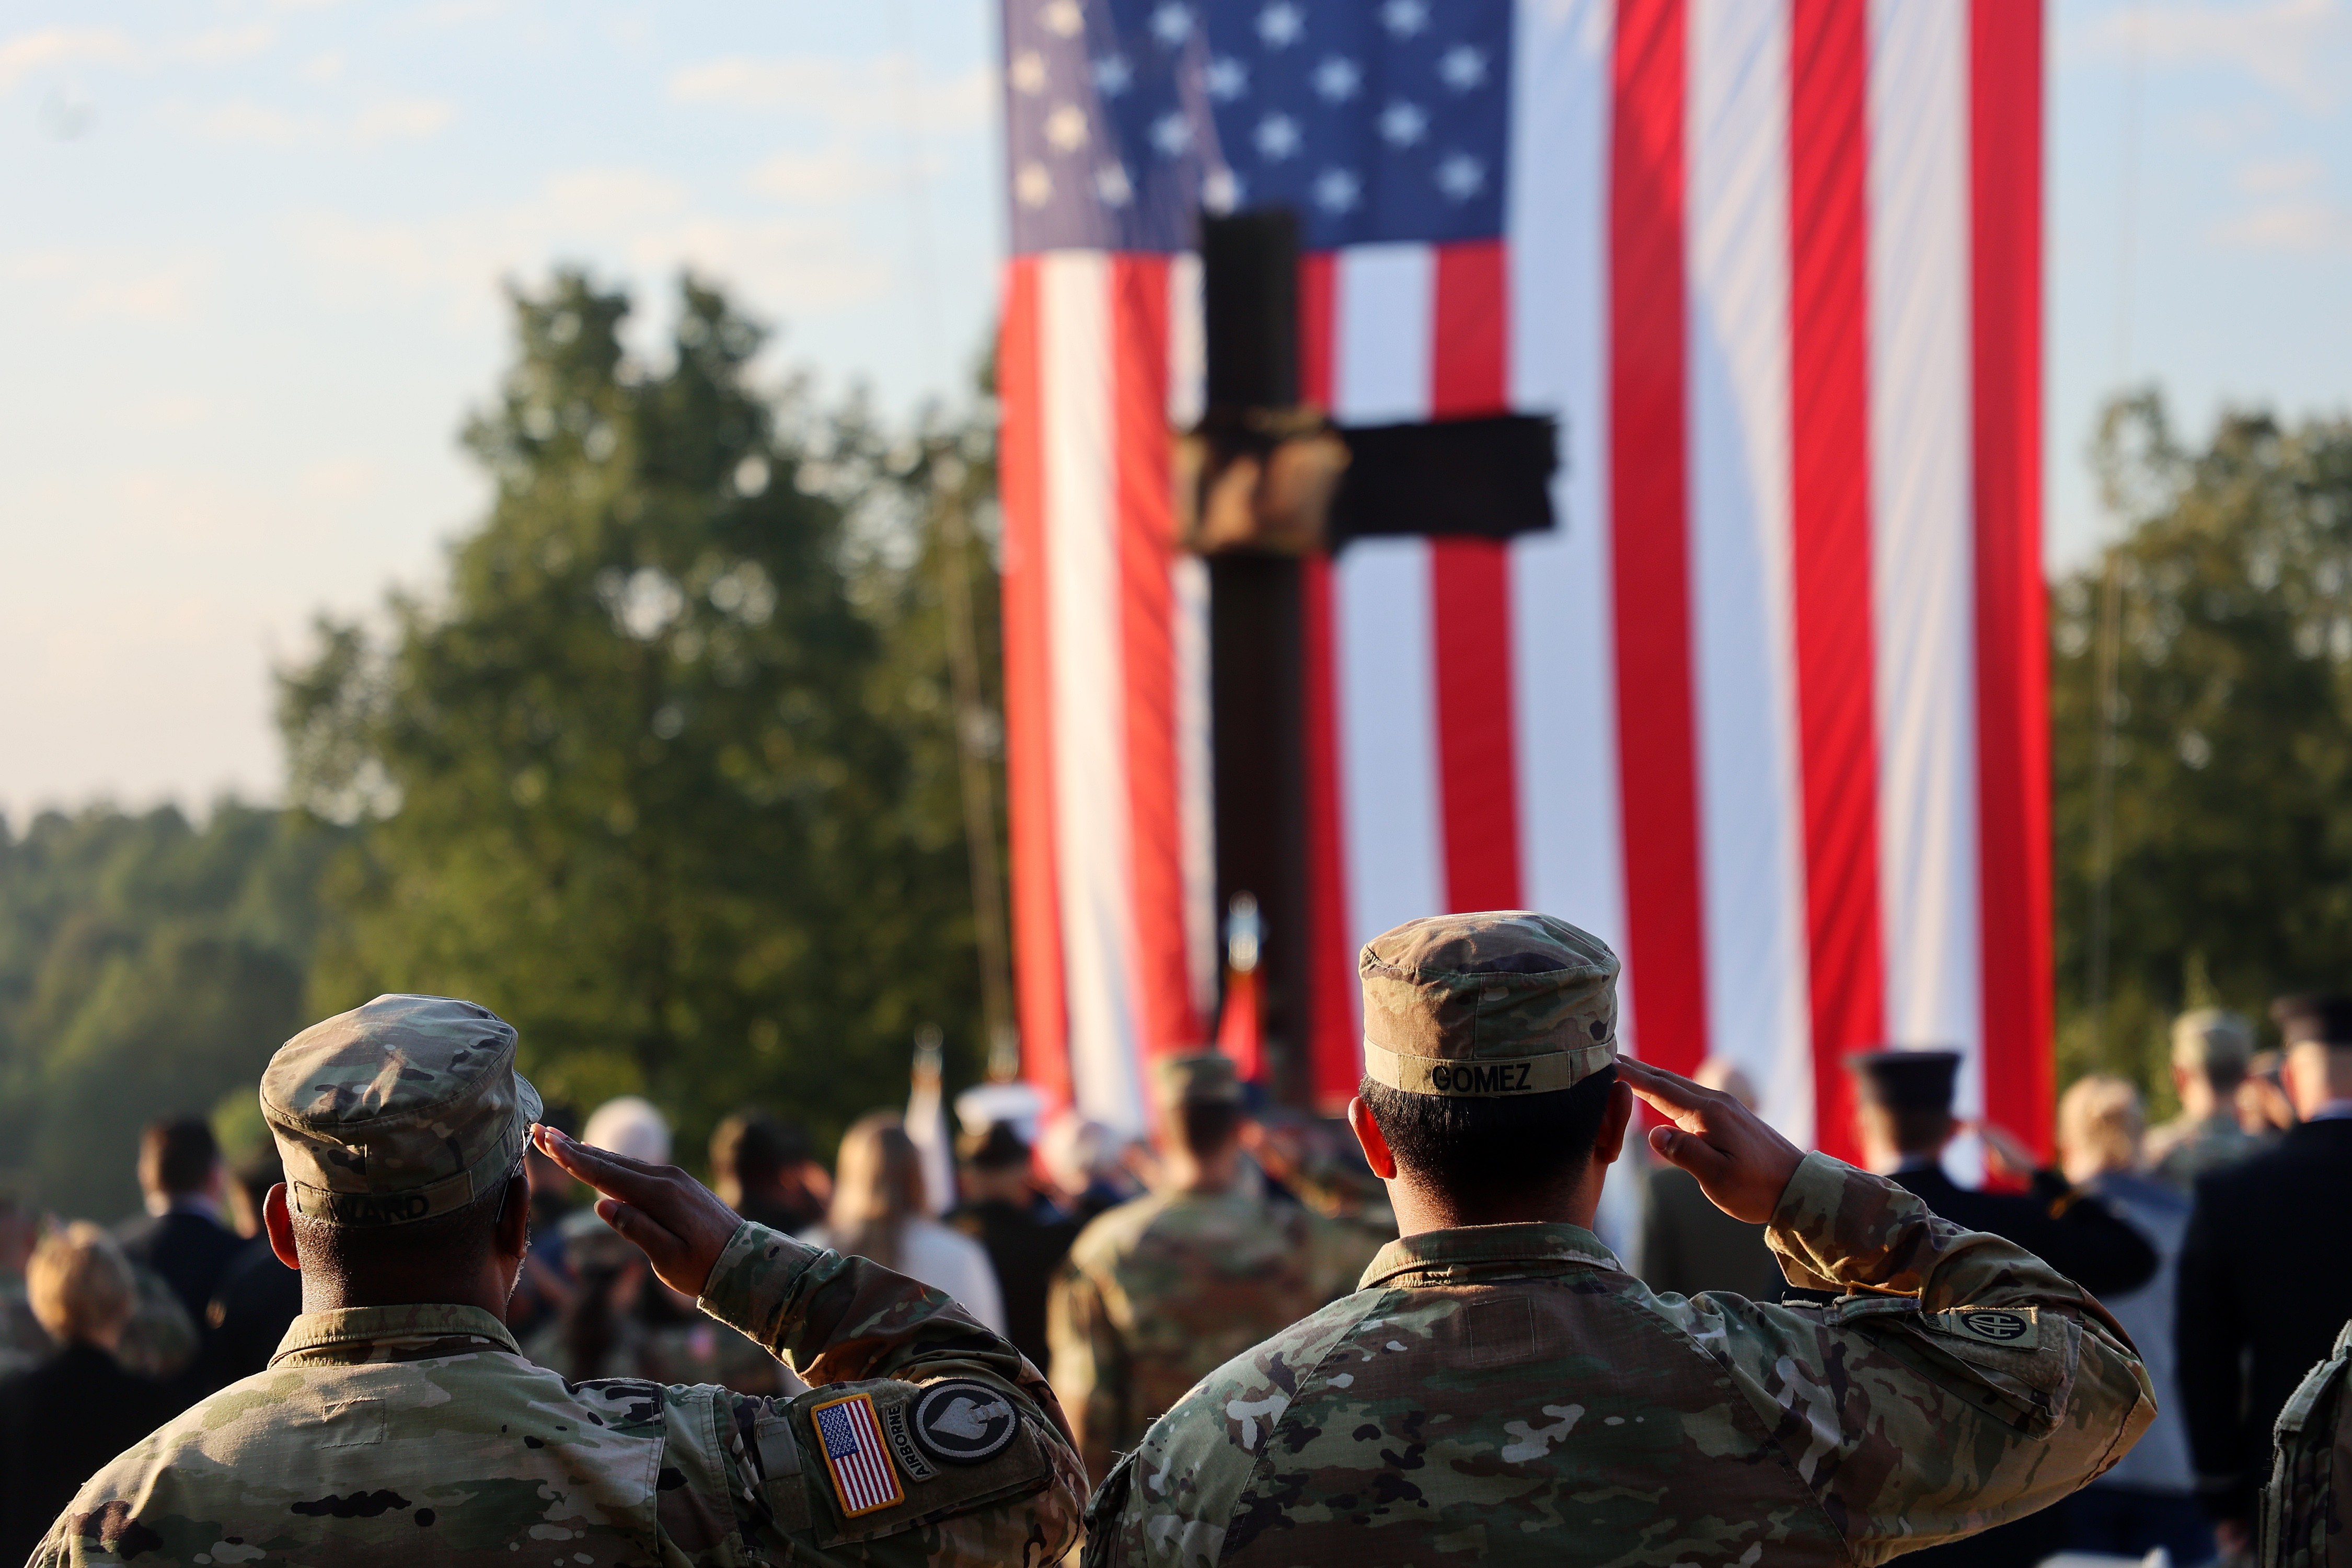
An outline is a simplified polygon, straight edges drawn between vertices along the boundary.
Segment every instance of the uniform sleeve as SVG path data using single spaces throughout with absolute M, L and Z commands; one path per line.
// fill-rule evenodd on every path
M 2051 1504 L 2105 1471 L 2137 1439 L 2156 1412 L 2148 1379 L 2126 1335 L 2083 1289 L 2019 1246 L 1943 1221 L 1896 1184 L 1817 1153 L 1807 1155 L 1784 1193 L 1767 1237 L 1793 1286 L 1843 1293 L 1827 1309 L 1793 1309 L 1708 1295 L 1662 1307 L 1723 1363 L 1847 1539 L 1865 1564 L 2004 1522 Z
M 887 1564 L 1053 1563 L 1074 1545 L 1087 1484 L 1055 1392 L 1010 1343 L 979 1324 L 947 1295 L 867 1260 L 816 1248 L 748 1221 L 738 1229 L 705 1286 L 702 1308 L 784 1359 L 814 1386 L 790 1400 L 726 1394 L 718 1409 L 717 1463 L 748 1538 L 778 1561 L 796 1552 Z M 1010 1395 L 1016 1429 L 1005 1447 L 971 1463 L 929 1454 L 908 1433 L 916 1385 L 969 1379 L 982 1409 L 993 1395 Z M 894 1459 L 879 1468 L 899 1488 L 901 1500 L 863 1511 L 866 1497 L 851 1498 L 828 1463 L 814 1418 L 824 1405 L 860 1396 Z M 665 1515 L 665 1534 L 681 1536 Z
M 2233 1285 L 2238 1276 L 2228 1255 L 2225 1219 L 2207 1181 L 2200 1183 L 2177 1273 L 2175 1326 L 2177 1380 L 2199 1492 L 2209 1511 L 2219 1518 L 2242 1521 L 2252 1517 L 2256 1478 L 2244 1473 L 2249 1445 L 2243 1429 L 2245 1326 L 2236 1308 Z
M 1066 1261 L 1057 1272 L 1049 1292 L 1047 1323 L 1053 1386 L 1076 1431 L 1078 1452 L 1089 1479 L 1107 1476 L 1116 1458 L 1116 1435 L 1129 1429 L 1126 1349 L 1094 1277 L 1074 1261 Z

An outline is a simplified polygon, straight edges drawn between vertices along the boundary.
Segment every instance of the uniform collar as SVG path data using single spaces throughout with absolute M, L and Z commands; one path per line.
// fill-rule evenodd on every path
M 407 1305 L 336 1310 L 297 1316 L 270 1360 L 272 1367 L 288 1361 L 314 1363 L 411 1361 L 488 1351 L 520 1354 L 518 1344 L 503 1322 L 483 1308 L 460 1305 Z
M 1378 1252 L 1360 1281 L 1359 1289 L 1366 1289 L 1402 1275 L 1427 1275 L 1450 1282 L 1484 1276 L 1549 1272 L 1573 1265 L 1621 1269 L 1619 1261 L 1590 1229 L 1565 1223 L 1521 1223 L 1453 1228 L 1419 1233 L 1390 1242 Z

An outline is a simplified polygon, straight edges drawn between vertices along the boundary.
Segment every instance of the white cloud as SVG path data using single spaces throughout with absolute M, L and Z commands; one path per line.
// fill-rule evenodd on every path
M 250 57 L 267 50 L 276 40 L 276 28 L 267 24 L 252 24 L 245 26 L 216 28 L 196 36 L 180 46 L 180 52 L 187 58 L 202 64 L 219 64 Z
M 2084 38 L 2095 53 L 2115 59 L 2137 55 L 2154 62 L 2174 65 L 2221 65 L 2237 68 L 2312 112 L 2329 112 L 2341 102 L 2352 76 L 2352 14 L 2341 0 L 2268 0 L 2253 5 L 2219 5 L 2212 0 L 2181 0 L 2175 4 L 2119 9 L 2100 18 L 2087 28 Z
M 418 141 L 429 139 L 446 128 L 457 118 L 457 106 L 446 100 L 416 99 L 384 100 L 361 109 L 351 122 L 351 136 L 358 145 L 367 146 L 388 141 Z
M 900 128 L 911 118 L 917 129 L 928 131 L 971 131 L 985 125 L 994 96 L 994 72 L 979 67 L 951 75 L 940 75 L 912 57 L 894 55 L 856 58 L 814 57 L 730 57 L 679 69 L 671 75 L 667 87 L 673 100 L 807 118 L 843 129 Z
M 121 63 L 132 58 L 133 47 L 128 36 L 118 28 L 72 28 L 51 26 L 0 41 L 0 92 L 7 91 L 30 72 L 45 68 L 84 62 Z
M 210 258 L 189 255 L 158 263 L 152 254 L 54 249 L 20 253 L 5 259 L 5 272 L 23 284 L 52 289 L 67 321 L 179 322 L 193 316 L 196 295 L 215 268 Z
M 303 63 L 295 73 L 303 81 L 316 85 L 328 85 L 341 79 L 348 65 L 347 55 L 339 50 L 322 53 Z
M 310 258 L 327 294 L 358 303 L 383 288 L 445 294 L 457 310 L 468 313 L 490 305 L 495 282 L 502 277 L 538 275 L 551 260 L 574 259 L 625 269 L 638 279 L 662 276 L 685 265 L 767 300 L 803 309 L 835 307 L 872 298 L 888 287 L 887 266 L 866 252 L 841 223 L 805 217 L 742 219 L 697 211 L 681 185 L 639 169 L 578 170 L 550 179 L 534 196 L 507 208 L 448 213 L 416 222 L 368 222 L 340 213 L 311 213 L 290 225 L 294 244 Z
M 900 194 L 910 184 L 909 173 L 903 163 L 873 160 L 853 143 L 840 140 L 815 151 L 781 150 L 760 162 L 745 177 L 745 184 L 752 193 L 783 202 L 812 205 L 842 204 L 882 194 Z M 913 172 L 916 183 L 936 179 L 943 171 L 942 160 L 929 157 Z
M 2352 208 L 2324 200 L 2304 199 L 2267 203 L 2216 224 L 2209 232 L 2221 244 L 2245 249 L 2304 256 L 2352 254 Z
M 201 113 L 193 121 L 197 132 L 215 141 L 270 146 L 317 145 L 327 142 L 369 147 L 389 142 L 429 140 L 455 121 L 457 106 L 440 100 L 384 99 L 367 103 L 338 117 L 295 114 L 250 99 L 237 99 Z
M 2233 174 L 2232 182 L 2242 191 L 2253 195 L 2283 195 L 2306 192 L 2319 185 L 2325 178 L 2326 165 L 2316 156 L 2304 155 L 2283 158 L 2252 160 L 2240 165 Z

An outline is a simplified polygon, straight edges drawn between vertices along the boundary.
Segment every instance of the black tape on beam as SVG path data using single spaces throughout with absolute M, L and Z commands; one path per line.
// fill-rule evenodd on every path
M 1341 428 L 1351 458 L 1332 500 L 1328 540 L 1334 550 L 1350 538 L 1404 535 L 1502 538 L 1556 526 L 1549 484 L 1559 466 L 1556 420 L 1549 416 L 1507 415 L 1427 423 Z

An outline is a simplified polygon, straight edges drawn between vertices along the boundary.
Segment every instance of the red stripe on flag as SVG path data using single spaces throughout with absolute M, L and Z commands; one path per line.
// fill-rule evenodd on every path
M 1970 142 L 1977 698 L 1985 1107 L 1988 1117 L 2049 1155 L 2054 1092 L 2047 653 L 2040 501 L 2043 21 L 2040 0 L 1974 0 L 1970 15 Z
M 1874 672 L 1867 354 L 1867 9 L 1851 0 L 1794 0 L 1791 15 L 1790 159 L 1792 579 L 1818 1146 L 1837 1155 L 1854 1152 L 1848 1053 L 1880 1041 L 1884 1029 Z
M 1302 562 L 1301 596 L 1302 673 L 1307 822 L 1308 1042 L 1311 1089 L 1317 1107 L 1328 1115 L 1343 1107 L 1360 1079 L 1361 1057 L 1358 1033 L 1356 949 L 1350 937 L 1342 827 L 1332 563 L 1328 555 L 1314 554 Z
M 997 384 L 1003 413 L 998 467 L 1003 531 L 1002 584 L 1012 916 L 1024 1074 L 1053 1106 L 1068 1104 L 1071 1090 L 1055 868 L 1042 409 L 1039 279 L 1036 260 L 1020 257 L 1007 265 Z
M 1443 537 L 1430 542 L 1430 574 L 1439 781 L 1448 908 L 1456 910 L 1518 908 L 1520 892 L 1508 552 L 1501 542 Z M 1507 278 L 1504 246 L 1499 241 L 1439 246 L 1435 250 L 1431 405 L 1435 418 L 1494 414 L 1507 407 Z
M 1318 1110 L 1329 1114 L 1343 1107 L 1360 1078 L 1361 1055 L 1358 1038 L 1356 952 L 1350 935 L 1341 799 L 1332 564 L 1329 555 L 1311 554 L 1302 562 L 1301 595 L 1303 758 L 1306 795 L 1307 909 L 1307 1040 L 1310 1088 Z M 1336 304 L 1334 257 L 1328 252 L 1302 256 L 1298 279 L 1299 394 L 1302 400 L 1328 409 L 1332 405 Z
M 1197 1047 L 1205 1037 L 1193 1007 L 1189 972 L 1177 729 L 1172 571 L 1175 549 L 1168 405 L 1171 268 L 1165 256 L 1122 256 L 1111 263 L 1111 301 L 1118 562 L 1139 1033 L 1146 1056 Z
M 1687 497 L 1685 240 L 1686 38 L 1685 0 L 1621 0 L 1614 40 L 1609 208 L 1611 534 L 1630 993 L 1638 1048 L 1643 1058 L 1682 1071 L 1696 1068 L 1707 1049 L 1694 724 Z

